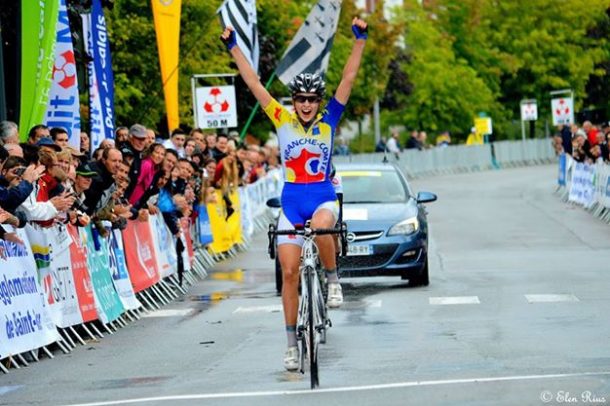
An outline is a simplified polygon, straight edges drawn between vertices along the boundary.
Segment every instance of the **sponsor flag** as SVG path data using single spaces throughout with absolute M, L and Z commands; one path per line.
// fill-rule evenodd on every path
M 68 15 L 65 0 L 60 0 L 57 27 L 55 54 L 55 62 L 52 71 L 52 81 L 44 122 L 49 127 L 58 127 L 63 128 L 68 132 L 70 145 L 80 150 L 80 108 L 76 67 Z
M 100 0 L 92 0 L 91 14 L 87 17 L 83 15 L 84 26 L 83 31 L 87 39 L 86 43 L 87 53 L 94 60 L 88 68 L 90 87 L 90 110 L 91 132 L 90 136 L 91 146 L 90 150 L 94 151 L 105 138 L 114 138 L 114 81 L 110 53 L 109 39 L 104 15 Z
M 40 0 L 36 1 L 21 1 L 21 82 L 19 127 L 22 141 L 26 140 L 29 129 L 35 125 L 42 123 L 45 111 L 47 107 L 49 92 L 52 80 L 52 74 L 55 58 L 54 48 L 57 34 L 56 29 L 59 7 L 59 0 Z
M 276 75 L 286 85 L 297 75 L 301 73 L 318 73 L 323 76 L 327 69 L 334 37 L 337 27 L 341 5 L 341 0 L 319 0 L 313 8 L 293 39 L 276 69 Z
M 241 49 L 255 71 L 258 72 L 259 54 L 259 44 L 257 28 L 257 17 L 255 0 L 225 0 L 217 12 L 220 16 L 221 24 L 223 29 L 230 25 L 235 31 L 237 40 L 237 44 Z
M 179 42 L 180 30 L 181 0 L 152 0 L 152 6 L 160 64 L 163 89 L 164 93 L 167 114 L 168 128 L 171 131 L 179 127 L 178 91 Z
M 103 133 L 102 120 L 103 122 L 100 97 L 95 66 L 92 59 L 87 64 L 87 70 L 89 93 L 89 109 L 90 151 L 93 151 L 99 147 L 104 138 Z M 83 33 L 85 50 L 89 57 L 92 53 L 93 43 L 91 28 L 91 14 L 81 14 L 83 22 Z

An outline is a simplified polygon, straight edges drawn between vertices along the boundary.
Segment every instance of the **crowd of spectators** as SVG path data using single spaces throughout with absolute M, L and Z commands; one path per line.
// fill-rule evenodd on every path
M 385 152 L 393 154 L 398 159 L 400 152 L 405 149 L 418 150 L 425 150 L 435 147 L 446 147 L 451 145 L 451 137 L 449 131 L 444 131 L 438 134 L 433 145 L 428 143 L 428 137 L 426 131 L 412 130 L 403 148 L 400 139 L 400 132 L 396 129 L 392 129 L 389 137 L 382 137 L 375 146 L 375 152 Z
M 270 169 L 279 167 L 278 148 L 272 144 L 262 146 L 242 143 L 236 133 L 226 134 L 198 129 L 186 133 L 180 129 L 173 130 L 169 139 L 163 140 L 152 130 L 139 124 L 116 128 L 115 139 L 105 139 L 96 150 L 90 151 L 90 138 L 83 131 L 80 136 L 80 148 L 70 147 L 67 131 L 38 124 L 29 130 L 27 140 L 20 143 L 19 127 L 11 121 L 1 121 L 0 128 L 0 238 L 20 242 L 17 234 L 6 232 L 1 223 L 21 227 L 29 222 L 41 227 L 49 227 L 57 223 L 70 223 L 81 227 L 91 223 L 101 235 L 106 235 L 108 226 L 123 229 L 130 219 L 146 220 L 149 214 L 161 213 L 172 234 L 180 236 L 179 218 L 196 217 L 197 205 L 215 202 L 216 190 L 220 190 L 227 206 L 227 218 L 235 211 L 228 196 L 240 186 L 255 182 Z
M 582 162 L 591 164 L 599 162 L 610 162 L 610 152 L 608 144 L 610 139 L 610 123 L 606 122 L 599 126 L 594 125 L 589 121 L 585 121 L 580 127 L 576 124 L 560 126 L 559 131 L 553 138 L 553 145 L 557 154 L 564 153 L 571 155 L 574 160 L 578 162 Z

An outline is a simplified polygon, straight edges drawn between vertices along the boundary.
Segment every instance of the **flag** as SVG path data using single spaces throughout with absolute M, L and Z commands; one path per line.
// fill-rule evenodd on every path
M 76 65 L 66 4 L 66 0 L 60 0 L 59 13 L 57 28 L 55 54 L 55 61 L 52 72 L 53 79 L 50 90 L 48 103 L 43 123 L 49 127 L 59 127 L 64 129 L 68 132 L 70 145 L 78 149 L 80 148 L 80 107 L 76 69 Z
M 276 75 L 286 85 L 297 75 L 301 73 L 318 73 L 323 76 L 327 69 L 334 37 L 338 23 L 341 4 L 341 0 L 319 0 L 313 8 L 293 39 L 276 69 Z
M 102 123 L 103 120 L 101 104 L 95 65 L 92 59 L 87 64 L 88 89 L 89 97 L 89 122 L 90 152 L 95 151 L 100 145 L 104 138 Z M 89 55 L 92 55 L 93 42 L 91 26 L 91 14 L 82 14 L 81 17 L 83 21 L 83 32 L 85 52 Z
M 220 14 L 220 18 L 223 29 L 230 25 L 235 31 L 238 45 L 248 60 L 255 71 L 258 72 L 259 54 L 259 45 L 257 27 L 257 20 L 255 0 L 225 0 L 221 7 L 217 10 L 217 14 Z
M 91 33 L 93 44 L 91 56 L 95 66 L 95 72 L 97 76 L 98 88 L 102 112 L 102 121 L 103 137 L 113 139 L 114 137 L 114 79 L 111 61 L 109 38 L 101 0 L 93 0 L 91 11 Z M 90 150 L 94 150 L 93 139 Z
M 152 0 L 152 6 L 158 49 L 161 70 L 162 84 L 164 93 L 167 115 L 168 127 L 171 132 L 179 126 L 178 77 L 180 24 L 181 8 L 181 0 Z
M 41 0 L 39 1 L 22 1 L 21 20 L 21 82 L 19 127 L 21 140 L 25 140 L 30 128 L 38 124 L 42 124 L 52 80 L 52 67 L 54 66 L 55 56 L 54 50 L 56 37 L 56 25 L 58 20 L 59 0 Z

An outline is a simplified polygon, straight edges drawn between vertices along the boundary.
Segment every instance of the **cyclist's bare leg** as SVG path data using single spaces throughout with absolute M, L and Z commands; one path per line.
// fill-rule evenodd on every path
M 282 295 L 282 301 L 284 310 L 284 314 L 286 326 L 296 326 L 297 319 L 298 305 L 299 266 L 300 262 L 301 247 L 294 244 L 282 244 L 278 246 L 279 258 L 283 276 Z
M 329 270 L 336 269 L 335 246 L 333 239 L 336 238 L 332 235 L 321 235 L 314 238 L 319 251 L 319 257 L 324 268 Z M 311 225 L 312 229 L 321 228 L 329 229 L 334 227 L 337 220 L 332 212 L 326 209 L 319 209 L 314 214 L 311 221 Z

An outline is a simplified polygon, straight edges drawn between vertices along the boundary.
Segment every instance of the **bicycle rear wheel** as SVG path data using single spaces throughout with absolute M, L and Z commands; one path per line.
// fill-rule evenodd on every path
M 310 353 L 309 354 L 311 390 L 319 386 L 318 362 L 317 357 L 318 352 L 316 336 L 316 319 L 314 306 L 318 305 L 314 301 L 314 287 L 313 278 L 317 276 L 315 270 L 310 268 L 306 270 L 306 275 L 308 295 L 308 305 L 309 309 L 308 316 L 308 336 Z

